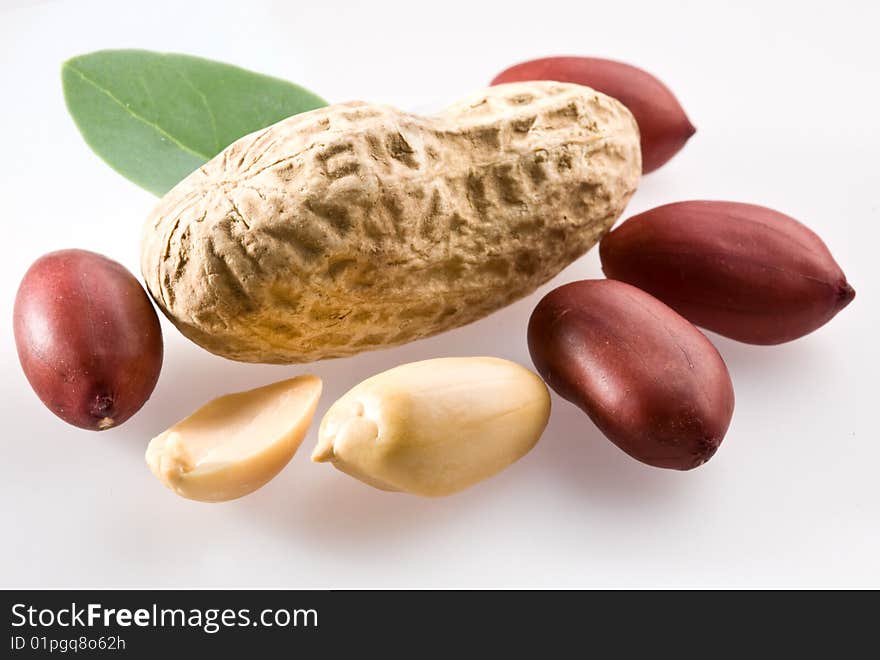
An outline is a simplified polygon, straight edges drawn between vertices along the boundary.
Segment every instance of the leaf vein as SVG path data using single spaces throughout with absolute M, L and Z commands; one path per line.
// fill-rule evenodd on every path
M 177 138 L 155 123 L 135 112 L 109 90 L 87 76 L 80 70 L 71 64 L 67 63 L 68 67 L 79 76 L 82 80 L 91 85 L 100 92 L 104 94 L 118 105 L 122 110 L 133 118 L 154 129 L 156 132 L 165 137 L 182 150 L 205 160 L 209 160 L 213 157 L 203 154 L 186 145 Z
M 220 142 L 216 117 L 210 105 L 204 92 L 195 86 L 178 64 L 172 63 L 172 67 L 189 87 L 200 97 L 211 123 L 212 131 L 214 137 L 215 149 L 218 154 L 223 148 Z

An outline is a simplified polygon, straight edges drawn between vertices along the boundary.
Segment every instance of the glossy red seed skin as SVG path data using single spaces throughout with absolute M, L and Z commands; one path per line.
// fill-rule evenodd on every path
M 600 58 L 582 57 L 548 57 L 524 62 L 504 70 L 492 80 L 491 85 L 530 80 L 554 80 L 584 85 L 618 99 L 631 111 L 640 129 L 643 173 L 647 174 L 659 168 L 680 151 L 688 140 L 696 131 L 673 93 L 659 80 L 648 72 L 625 63 Z
M 627 454 L 651 466 L 687 471 L 702 464 L 714 455 L 728 428 L 734 410 L 734 392 L 727 368 L 717 350 L 699 330 L 664 304 L 644 292 L 625 283 L 609 280 L 585 280 L 561 286 L 545 296 L 534 309 L 528 326 L 528 345 L 535 367 L 553 390 L 585 411 L 602 432 Z
M 47 408 L 68 423 L 88 430 L 104 430 L 121 424 L 142 407 L 154 389 L 162 365 L 163 343 L 158 317 L 144 290 L 134 276 L 121 265 L 101 255 L 83 250 L 63 250 L 45 255 L 34 262 L 23 278 L 15 300 L 13 315 L 14 334 L 20 363 L 31 386 Z
M 815 233 L 789 216 L 761 206 L 725 201 L 687 201 L 661 206 L 633 217 L 604 237 L 599 247 L 603 270 L 608 277 L 633 284 L 660 299 L 695 324 L 731 338 L 750 344 L 773 345 L 797 339 L 824 325 L 854 298 L 855 293 L 825 244 Z

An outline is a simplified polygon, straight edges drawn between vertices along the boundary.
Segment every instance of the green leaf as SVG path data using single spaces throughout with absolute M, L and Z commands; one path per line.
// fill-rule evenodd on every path
M 91 148 L 116 171 L 140 186 L 161 196 L 187 175 L 239 138 L 295 114 L 327 105 L 323 99 L 303 88 L 289 82 L 222 63 L 186 55 L 157 53 L 143 50 L 104 50 L 75 57 L 62 64 L 62 81 L 67 107 L 82 135 Z

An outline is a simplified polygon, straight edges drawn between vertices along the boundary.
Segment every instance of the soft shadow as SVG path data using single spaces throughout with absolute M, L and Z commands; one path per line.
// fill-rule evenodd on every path
M 647 502 L 685 503 L 691 486 L 696 487 L 695 471 L 683 472 L 656 468 L 640 463 L 626 454 L 605 437 L 583 411 L 554 394 L 551 418 L 544 436 L 529 461 L 529 469 L 538 472 L 546 472 L 552 474 L 558 488 L 568 495 L 615 509 L 643 507 Z
M 732 377 L 745 379 L 766 378 L 779 378 L 784 381 L 794 376 L 800 379 L 804 377 L 804 366 L 809 364 L 821 370 L 828 361 L 829 352 L 823 348 L 822 338 L 809 336 L 780 345 L 764 346 L 747 344 L 730 339 L 703 329 L 704 333 L 716 347 L 727 365 Z
M 555 501 L 583 501 L 585 509 L 643 514 L 645 508 L 670 512 L 686 506 L 700 480 L 695 474 L 661 470 L 640 464 L 612 445 L 578 409 L 554 396 L 554 412 L 544 437 L 530 454 L 500 474 L 461 493 L 446 498 L 432 499 L 376 490 L 326 465 L 310 464 L 305 446 L 286 471 L 267 487 L 231 506 L 232 513 L 259 527 L 270 527 L 274 533 L 297 544 L 315 546 L 330 554 L 348 555 L 352 546 L 369 547 L 403 541 L 465 517 L 481 520 L 504 501 L 516 501 L 531 488 L 550 514 Z
M 445 498 L 425 498 L 399 493 L 379 491 L 335 470 L 332 466 L 311 464 L 307 455 L 298 456 L 285 474 L 260 491 L 243 499 L 232 508 L 234 514 L 261 528 L 270 527 L 275 535 L 288 539 L 296 544 L 314 546 L 327 553 L 349 555 L 354 547 L 376 544 L 385 545 L 420 533 L 425 527 L 433 529 L 458 515 L 466 505 L 463 501 L 464 494 Z

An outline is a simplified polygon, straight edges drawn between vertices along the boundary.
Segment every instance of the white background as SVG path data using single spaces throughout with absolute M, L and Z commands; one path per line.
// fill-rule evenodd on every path
M 880 587 L 880 438 L 877 401 L 880 189 L 880 57 L 877 2 L 553 2 L 256 2 L 35 2 L 0 0 L 0 127 L 0 220 L 3 232 L 0 415 L 3 422 L 0 468 L 0 574 L 2 586 L 515 587 Z M 298 374 L 306 368 L 238 364 L 212 356 L 182 338 L 163 318 L 167 355 L 157 390 L 140 413 L 119 429 L 99 434 L 69 428 L 43 408 L 20 372 L 10 329 L 16 285 L 32 260 L 50 250 L 75 246 L 106 253 L 138 273 L 138 236 L 154 198 L 122 178 L 89 151 L 65 111 L 59 77 L 60 63 L 69 56 L 111 46 L 190 52 L 297 81 L 333 101 L 366 99 L 412 108 L 440 107 L 485 84 L 500 70 L 523 59 L 552 54 L 588 54 L 625 60 L 654 72 L 674 90 L 699 131 L 678 157 L 645 179 L 624 217 L 659 204 L 689 198 L 728 199 L 766 204 L 799 218 L 823 236 L 859 293 L 835 322 L 806 338 L 779 348 L 750 347 L 714 336 L 735 380 L 737 407 L 727 439 L 710 464 L 685 474 L 640 465 L 611 445 L 575 407 L 555 397 L 550 428 L 534 451 L 504 473 L 457 496 L 436 501 L 380 492 L 307 458 L 315 440 L 314 429 L 288 468 L 264 489 L 239 501 L 211 506 L 179 499 L 155 480 L 142 459 L 147 440 L 212 397 Z M 527 318 L 538 298 L 556 284 L 601 274 L 594 250 L 537 293 L 476 324 L 406 346 L 307 366 L 326 381 L 317 419 L 335 398 L 363 378 L 402 362 L 436 356 L 494 354 L 530 365 L 524 337 Z

